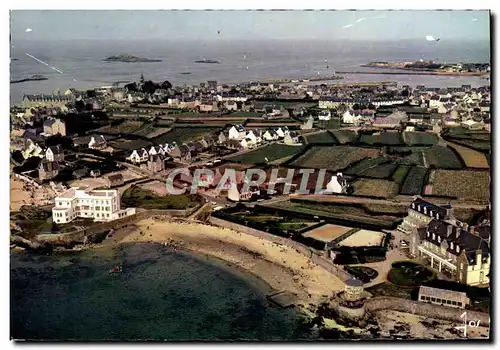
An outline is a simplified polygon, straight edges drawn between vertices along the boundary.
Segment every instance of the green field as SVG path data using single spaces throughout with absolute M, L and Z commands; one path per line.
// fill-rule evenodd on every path
M 338 142 L 336 138 L 328 131 L 323 131 L 325 132 L 321 132 L 304 136 L 304 137 L 306 144 L 338 144 Z
M 423 167 L 411 167 L 406 177 L 402 186 L 399 193 L 405 195 L 417 195 L 421 194 L 425 181 L 426 176 L 428 169 Z
M 217 132 L 221 128 L 199 127 L 186 127 L 182 128 L 174 128 L 169 132 L 152 139 L 150 140 L 158 144 L 160 144 L 176 142 L 177 144 L 181 144 L 185 142 L 191 141 L 202 138 L 204 136 L 210 133 Z
M 397 164 L 392 163 L 388 163 L 386 164 L 381 164 L 370 168 L 358 173 L 359 176 L 381 179 L 390 178 L 395 171 L 398 166 Z
M 438 136 L 435 134 L 428 133 L 424 132 L 403 132 L 403 141 L 410 146 L 420 145 L 419 146 L 427 145 L 431 146 L 437 144 L 439 140 Z
M 383 132 L 378 135 L 362 135 L 359 140 L 360 143 L 371 145 L 399 145 L 404 144 L 403 140 L 399 132 Z
M 358 138 L 358 136 L 356 132 L 349 130 L 332 130 L 332 133 L 337 140 L 338 140 L 340 144 L 351 143 L 355 142 Z
M 363 210 L 363 208 L 350 205 L 339 205 L 308 201 L 301 202 L 289 201 L 285 201 L 265 206 L 271 208 L 290 210 L 294 212 L 333 219 L 345 220 L 360 223 L 379 225 L 386 227 L 391 225 L 400 219 L 398 217 L 389 215 L 371 215 Z
M 329 120 L 321 120 L 316 122 L 315 125 L 317 128 L 324 129 L 329 129 L 327 130 L 333 129 L 337 129 L 341 127 L 341 120 L 338 118 L 333 118 Z
M 137 186 L 133 186 L 124 191 L 122 198 L 122 204 L 126 207 L 136 207 L 148 209 L 186 209 L 193 208 L 202 202 L 196 197 L 192 195 L 188 195 L 184 194 L 180 195 L 173 195 L 159 196 L 149 190 L 143 189 Z
M 346 146 L 328 146 L 324 147 L 312 147 L 303 155 L 290 164 L 299 167 L 331 170 L 334 171 L 343 169 L 348 167 L 352 164 L 366 158 L 376 157 L 380 155 L 380 150 L 373 148 L 365 148 Z
M 434 146 L 424 152 L 425 159 L 428 167 L 431 167 L 447 169 L 462 169 L 463 167 L 462 163 L 460 159 L 450 148 L 442 146 Z
M 256 164 L 273 162 L 281 159 L 290 157 L 304 150 L 304 146 L 294 146 L 279 144 L 271 144 L 266 146 L 265 146 L 258 149 L 229 159 L 230 161 L 235 162 L 249 164 Z
M 403 183 L 405 178 L 409 171 L 410 171 L 411 167 L 403 165 L 400 165 L 393 174 L 392 177 L 393 181 L 399 185 L 401 186 Z
M 368 169 L 385 162 L 388 161 L 386 157 L 380 156 L 382 157 L 370 158 L 364 159 L 354 164 L 344 171 L 347 175 L 356 175 Z

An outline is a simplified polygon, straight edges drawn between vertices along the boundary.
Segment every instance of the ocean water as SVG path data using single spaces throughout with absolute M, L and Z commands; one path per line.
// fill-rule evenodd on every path
M 359 66 L 370 61 L 431 59 L 442 62 L 490 62 L 490 42 L 468 42 L 444 41 L 430 43 L 425 41 L 369 42 L 344 42 L 323 40 L 311 41 L 274 40 L 242 41 L 213 40 L 209 41 L 102 40 L 56 41 L 35 42 L 31 41 L 12 42 L 11 50 L 11 67 L 11 79 L 18 79 L 37 74 L 45 75 L 50 80 L 11 84 L 11 103 L 19 103 L 25 93 L 51 93 L 58 88 L 62 91 L 68 88 L 85 89 L 111 84 L 118 81 L 137 81 L 142 72 L 147 79 L 157 81 L 170 80 L 174 85 L 193 84 L 214 80 L 223 83 L 238 83 L 260 79 L 279 78 L 302 78 L 320 75 L 332 75 L 336 71 L 363 70 Z M 475 86 L 486 85 L 486 81 L 478 77 L 398 76 L 369 75 L 347 75 L 343 82 L 388 80 L 415 86 L 421 84 L 432 86 L 458 86 L 465 83 Z M 156 63 L 103 62 L 102 58 L 123 53 L 162 60 Z M 221 60 L 223 64 L 195 64 L 194 60 L 204 58 Z M 29 57 L 26 52 L 64 72 L 59 73 Z M 182 76 L 181 72 L 192 72 Z M 327 58 L 329 68 L 325 67 Z
M 305 339 L 309 336 L 298 328 L 298 316 L 295 310 L 277 308 L 269 304 L 257 282 L 234 274 L 204 258 L 173 251 L 158 244 L 128 244 L 118 248 L 103 248 L 60 256 L 37 256 L 21 253 L 11 255 L 11 337 L 17 339 L 48 340 L 275 340 Z M 117 263 L 123 263 L 123 273 L 109 276 L 108 270 Z

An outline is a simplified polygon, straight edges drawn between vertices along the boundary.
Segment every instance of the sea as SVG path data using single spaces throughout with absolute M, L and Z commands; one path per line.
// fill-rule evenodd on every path
M 178 41 L 164 40 L 135 40 L 121 39 L 107 40 L 96 40 L 52 41 L 24 41 L 11 43 L 11 79 L 21 79 L 37 74 L 45 75 L 49 80 L 10 84 L 11 103 L 16 104 L 22 101 L 23 94 L 63 92 L 70 87 L 81 90 L 110 85 L 116 82 L 137 81 L 142 73 L 146 78 L 158 82 L 169 81 L 175 85 L 190 85 L 213 80 L 223 83 L 232 84 L 268 79 L 291 78 L 306 78 L 319 75 L 328 77 L 338 71 L 362 71 L 368 69 L 359 67 L 371 61 L 410 61 L 422 59 L 443 62 L 490 62 L 490 41 L 450 41 L 428 42 L 424 40 L 380 41 L 365 42 L 361 41 L 330 41 L 326 39 L 302 41 L 286 40 L 243 40 L 239 41 L 217 40 L 202 41 L 194 40 Z M 479 77 L 432 76 L 347 74 L 341 82 L 395 81 L 402 85 L 439 87 L 458 86 L 465 84 L 476 86 L 489 85 L 488 81 Z M 159 62 L 140 63 L 104 62 L 104 58 L 120 54 L 125 54 L 163 60 Z M 221 60 L 221 64 L 200 64 L 193 61 L 203 59 Z M 58 72 L 25 54 L 31 55 L 62 72 Z
M 11 312 L 10 323 L 11 337 L 19 340 L 129 341 L 133 340 L 176 341 L 230 341 L 241 340 L 256 341 L 311 340 L 312 335 L 301 327 L 300 315 L 293 309 L 283 309 L 270 304 L 265 295 L 268 291 L 263 281 L 252 275 L 244 274 L 220 261 L 172 250 L 159 244 L 140 243 L 105 247 L 62 255 L 32 255 L 25 253 L 11 253 Z M 109 274 L 110 269 L 120 263 L 124 266 L 121 273 Z

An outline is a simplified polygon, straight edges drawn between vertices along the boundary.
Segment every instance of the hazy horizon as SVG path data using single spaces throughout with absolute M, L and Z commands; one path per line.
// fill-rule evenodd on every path
M 438 42 L 429 42 L 429 45 L 439 45 L 446 41 L 490 41 L 490 11 L 398 10 L 346 11 L 262 11 L 226 10 L 222 11 L 166 10 L 12 10 L 10 28 L 12 43 L 36 41 L 95 40 L 166 40 L 170 41 L 189 40 L 217 41 L 236 40 L 311 40 L 367 42 L 418 40 L 425 42 L 425 35 L 431 35 L 442 40 Z

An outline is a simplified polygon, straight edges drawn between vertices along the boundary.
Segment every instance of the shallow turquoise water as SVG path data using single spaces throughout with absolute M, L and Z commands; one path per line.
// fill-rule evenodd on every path
M 306 334 L 298 329 L 298 316 L 294 310 L 276 308 L 268 304 L 262 291 L 258 290 L 256 285 L 202 258 L 176 252 L 156 244 L 131 244 L 116 248 L 108 248 L 61 256 L 36 256 L 24 254 L 12 254 L 11 259 L 11 336 L 16 339 L 74 340 L 287 340 L 308 338 Z M 119 262 L 123 263 L 123 273 L 115 275 L 107 274 L 110 268 Z

